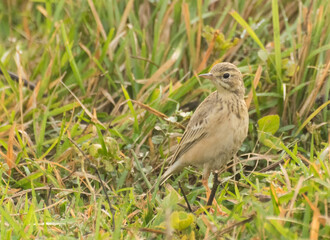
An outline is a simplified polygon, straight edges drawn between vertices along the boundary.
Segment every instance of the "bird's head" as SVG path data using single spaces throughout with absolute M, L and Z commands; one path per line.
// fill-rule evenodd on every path
M 240 71 L 236 66 L 230 63 L 224 62 L 223 63 L 219 63 L 213 66 L 209 73 L 203 74 L 201 74 L 198 76 L 212 80 L 218 90 L 219 91 L 224 90 L 235 93 L 236 94 L 242 96 L 244 96 L 245 90 L 241 72 Z

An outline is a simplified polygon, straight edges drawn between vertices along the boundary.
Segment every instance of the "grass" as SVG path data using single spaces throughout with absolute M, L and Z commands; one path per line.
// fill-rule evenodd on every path
M 0 3 L 0 67 L 3 74 L 0 83 L 0 172 L 1 176 L 0 187 L 0 239 L 48 238 L 53 239 L 160 239 L 172 237 L 186 239 L 330 239 L 329 214 L 330 178 L 329 155 L 330 83 L 329 78 L 330 54 L 329 2 L 325 0 L 311 1 L 199 1 L 195 3 L 179 0 L 169 1 L 103 1 L 9 1 Z M 249 134 L 241 148 L 235 177 L 230 166 L 221 173 L 221 183 L 210 213 L 205 210 L 205 191 L 200 182 L 201 170 L 190 168 L 168 180 L 164 187 L 151 188 L 156 184 L 194 108 L 214 89 L 211 83 L 197 78 L 198 72 L 206 72 L 215 62 L 228 61 L 237 64 L 243 73 L 250 114 Z M 36 84 L 34 91 L 23 85 L 23 81 L 14 82 L 6 72 L 15 72 L 18 76 Z M 178 182 L 183 186 L 189 201 L 195 210 L 193 214 L 179 204 L 186 206 Z

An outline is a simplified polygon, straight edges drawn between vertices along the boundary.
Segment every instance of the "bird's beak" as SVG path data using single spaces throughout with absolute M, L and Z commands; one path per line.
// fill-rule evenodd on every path
M 212 73 L 207 73 L 203 74 L 200 74 L 199 77 L 210 79 L 212 80 L 214 76 L 213 75 Z

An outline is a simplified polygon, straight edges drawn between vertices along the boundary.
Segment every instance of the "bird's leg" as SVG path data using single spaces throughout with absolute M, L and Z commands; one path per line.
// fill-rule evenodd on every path
M 202 184 L 206 190 L 207 196 L 210 194 L 210 188 L 208 186 L 208 179 L 202 179 Z
M 219 184 L 220 183 L 218 179 L 218 171 L 215 171 L 214 174 L 214 180 L 210 196 L 209 197 L 207 202 L 207 206 L 211 206 L 213 201 L 215 197 L 216 192 Z
M 190 212 L 193 212 L 191 207 L 189 203 L 185 193 L 181 185 L 180 180 L 179 182 L 178 185 L 179 183 L 179 188 L 180 188 L 184 198 L 186 202 L 188 208 Z
M 210 175 L 210 171 L 208 167 L 206 166 L 204 166 L 204 168 L 202 180 L 202 184 L 206 190 L 206 197 L 208 200 L 211 190 L 210 192 L 210 188 L 208 186 L 208 179 Z

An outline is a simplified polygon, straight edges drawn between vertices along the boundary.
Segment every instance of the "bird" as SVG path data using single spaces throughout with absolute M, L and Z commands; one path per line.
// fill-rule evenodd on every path
M 161 186 L 167 179 L 187 166 L 195 166 L 203 169 L 203 174 L 202 181 L 204 186 L 208 188 L 207 183 L 211 172 L 214 172 L 214 181 L 211 194 L 206 205 L 211 205 L 219 183 L 218 178 L 218 171 L 230 160 L 236 155 L 244 140 L 247 136 L 248 131 L 249 119 L 248 110 L 244 99 L 245 89 L 242 75 L 240 71 L 234 64 L 226 62 L 214 64 L 209 73 L 201 74 L 198 76 L 204 78 L 211 80 L 217 89 L 207 97 L 197 108 L 193 114 L 173 155 L 168 168 L 163 174 L 160 179 Z

